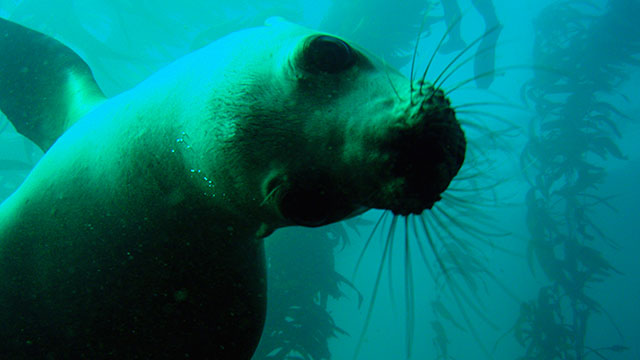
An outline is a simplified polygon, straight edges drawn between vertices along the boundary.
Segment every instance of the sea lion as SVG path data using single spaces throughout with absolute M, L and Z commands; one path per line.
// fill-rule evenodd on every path
M 414 84 L 375 57 L 341 39 L 275 19 L 266 26 L 236 32 L 178 60 L 130 90 L 96 104 L 57 139 L 17 191 L 0 206 L 0 347 L 7 358 L 174 359 L 184 358 L 247 359 L 253 354 L 262 329 L 265 313 L 265 268 L 262 239 L 277 228 L 291 225 L 320 226 L 362 213 L 369 208 L 389 209 L 396 214 L 420 213 L 434 204 L 461 167 L 465 152 L 465 137 L 443 92 L 420 80 Z

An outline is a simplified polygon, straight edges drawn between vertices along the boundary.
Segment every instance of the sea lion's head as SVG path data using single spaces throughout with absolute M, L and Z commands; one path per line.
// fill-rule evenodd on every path
M 244 97 L 236 116 L 233 145 L 236 162 L 244 162 L 244 168 L 257 168 L 251 175 L 260 178 L 261 207 L 273 210 L 285 225 L 319 226 L 355 215 L 371 208 L 387 209 L 398 215 L 417 214 L 432 207 L 460 169 L 465 156 L 465 136 L 444 93 L 428 83 L 414 83 L 379 59 L 345 40 L 287 23 L 279 22 L 264 30 L 260 51 L 254 51 L 249 45 L 245 49 L 244 68 L 251 71 L 234 90 L 237 97 Z

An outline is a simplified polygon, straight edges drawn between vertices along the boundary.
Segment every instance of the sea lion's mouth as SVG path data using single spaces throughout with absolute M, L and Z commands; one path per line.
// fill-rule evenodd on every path
M 267 192 L 272 193 L 278 209 L 282 216 L 298 225 L 310 227 L 322 226 L 346 218 L 353 210 L 353 206 L 348 203 L 346 194 L 340 191 L 341 187 L 325 172 L 309 171 L 291 174 L 282 179 L 276 179 L 267 186 Z

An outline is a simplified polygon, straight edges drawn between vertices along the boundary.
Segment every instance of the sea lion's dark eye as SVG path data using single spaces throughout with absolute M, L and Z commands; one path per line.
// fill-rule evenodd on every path
M 337 73 L 346 70 L 355 64 L 356 56 L 352 48 L 346 42 L 334 37 L 325 35 L 321 35 L 314 38 L 308 43 L 304 53 L 304 61 L 307 69 L 311 71 L 319 71 L 329 73 Z

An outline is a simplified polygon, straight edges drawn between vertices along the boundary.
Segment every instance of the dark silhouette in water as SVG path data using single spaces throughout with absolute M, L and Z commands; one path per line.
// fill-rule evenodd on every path
M 436 19 L 429 17 L 425 18 L 425 14 L 431 5 L 431 1 L 421 0 L 404 0 L 401 5 L 393 1 L 385 0 L 352 0 L 348 1 L 333 1 L 326 15 L 321 22 L 318 30 L 331 33 L 351 39 L 379 56 L 383 57 L 386 62 L 398 69 L 407 64 L 411 59 L 413 52 L 413 47 L 422 22 L 426 22 L 422 29 L 427 29 Z
M 457 1 L 458 0 L 443 0 L 441 2 L 444 12 L 444 19 L 449 31 L 447 42 L 444 43 L 440 49 L 440 52 L 446 54 L 461 50 L 467 45 L 462 38 L 460 27 L 460 20 L 462 13 Z
M 494 6 L 491 0 L 472 0 L 473 5 L 483 18 L 485 25 L 486 36 L 482 39 L 478 47 L 474 60 L 474 71 L 476 76 L 475 81 L 478 87 L 483 88 L 488 88 L 492 83 L 494 79 L 494 74 L 496 45 L 500 32 L 501 26 L 496 14 Z M 445 53 L 449 53 L 463 49 L 466 45 L 461 35 L 460 26 L 462 14 L 459 6 L 456 0 L 442 0 L 442 4 L 444 11 L 445 22 L 449 28 L 449 37 L 447 42 L 440 48 L 440 52 Z

